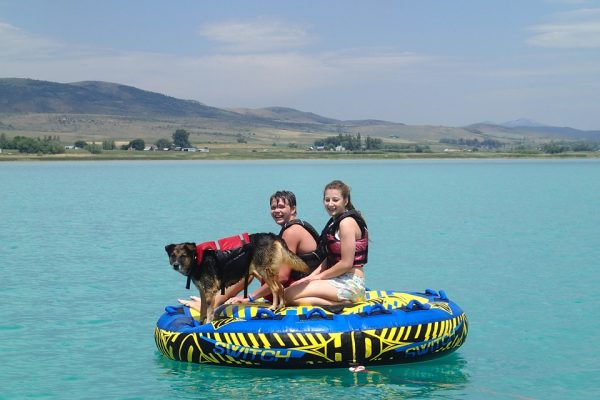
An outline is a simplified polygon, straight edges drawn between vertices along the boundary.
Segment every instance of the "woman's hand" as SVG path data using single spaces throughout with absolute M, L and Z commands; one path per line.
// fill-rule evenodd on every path
M 305 277 L 300 279 L 301 280 L 296 281 L 289 285 L 289 287 L 292 287 L 300 284 L 304 284 L 310 282 L 314 280 L 320 280 L 320 279 L 319 275 L 310 275 Z
M 227 300 L 224 304 L 238 304 L 249 303 L 249 299 L 244 297 L 239 296 L 235 296 Z

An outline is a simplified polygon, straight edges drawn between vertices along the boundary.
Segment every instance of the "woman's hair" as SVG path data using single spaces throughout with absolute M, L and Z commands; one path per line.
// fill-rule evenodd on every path
M 343 198 L 347 200 L 346 210 L 354 210 L 355 208 L 351 201 L 351 189 L 348 185 L 343 182 L 339 180 L 334 180 L 326 185 L 324 189 L 324 194 L 329 189 L 335 189 L 340 190 Z
M 296 207 L 296 198 L 294 193 L 290 191 L 278 191 L 271 195 L 269 202 L 270 206 L 273 201 L 274 200 L 282 200 L 291 207 Z

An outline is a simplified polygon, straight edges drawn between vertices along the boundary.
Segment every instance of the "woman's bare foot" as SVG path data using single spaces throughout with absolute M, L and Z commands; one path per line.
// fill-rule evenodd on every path
M 178 299 L 179 303 L 180 303 L 190 308 L 200 311 L 201 303 L 201 298 L 196 296 L 190 296 L 190 300 Z

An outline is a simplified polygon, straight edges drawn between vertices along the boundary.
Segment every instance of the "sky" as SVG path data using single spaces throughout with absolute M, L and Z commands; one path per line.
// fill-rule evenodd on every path
M 0 78 L 27 78 L 65 83 L 92 80 L 118 83 L 179 98 L 196 100 L 218 108 L 255 108 L 283 106 L 342 120 L 377 119 L 414 125 L 464 126 L 480 122 L 501 123 L 523 118 L 553 126 L 566 126 L 587 130 L 600 130 L 600 0 L 225 0 L 219 1 L 197 0 L 161 1 L 145 0 L 0 0 Z

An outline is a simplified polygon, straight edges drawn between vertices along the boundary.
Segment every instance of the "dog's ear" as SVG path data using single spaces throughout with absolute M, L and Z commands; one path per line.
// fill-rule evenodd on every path
M 169 256 L 171 254 L 176 245 L 174 244 L 170 244 L 166 246 L 165 245 L 165 250 Z
M 196 249 L 196 244 L 192 242 L 189 242 L 185 243 L 186 250 L 187 249 L 191 251 L 195 251 Z

